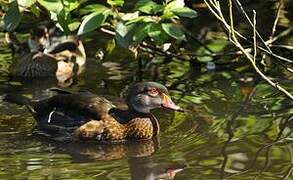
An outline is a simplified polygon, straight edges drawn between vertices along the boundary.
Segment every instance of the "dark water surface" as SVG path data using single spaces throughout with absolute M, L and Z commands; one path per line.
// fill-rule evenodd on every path
M 0 101 L 0 179 L 138 179 L 187 179 L 290 179 L 293 170 L 292 103 L 263 82 L 256 79 L 253 71 L 238 69 L 207 71 L 203 67 L 200 74 L 189 69 L 189 62 L 174 60 L 166 65 L 162 66 L 163 58 L 143 59 L 144 71 L 137 71 L 137 62 L 130 53 L 123 49 L 116 49 L 112 55 L 108 56 L 103 60 L 96 60 L 96 52 L 99 48 L 103 48 L 109 38 L 99 39 L 104 35 L 94 34 L 84 38 L 87 51 L 88 59 L 87 69 L 84 75 L 67 88 L 73 90 L 89 90 L 102 96 L 120 97 L 127 84 L 140 80 L 151 80 L 160 82 L 167 85 L 175 102 L 186 109 L 185 113 L 178 113 L 156 109 L 154 113 L 160 122 L 161 128 L 160 138 L 149 141 L 135 142 L 108 145 L 95 143 L 81 143 L 65 142 L 61 139 L 53 140 L 43 137 L 36 136 L 32 134 L 35 124 L 32 117 L 26 108 Z M 0 93 L 8 93 L 24 94 L 37 99 L 51 95 L 47 88 L 58 86 L 54 81 L 22 82 L 11 81 L 6 77 L 8 68 L 11 61 L 11 53 L 5 45 L 1 43 L 0 74 Z M 0 40 L 3 41 L 3 34 L 1 34 Z

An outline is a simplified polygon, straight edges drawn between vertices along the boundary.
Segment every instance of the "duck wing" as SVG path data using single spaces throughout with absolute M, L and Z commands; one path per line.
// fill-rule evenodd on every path
M 55 58 L 52 57 L 47 55 L 40 52 L 32 52 L 27 54 L 15 57 L 13 62 L 10 68 L 10 74 L 14 77 L 15 77 L 35 78 L 40 77 L 54 77 L 57 70 L 57 64 Z
M 99 120 L 103 117 L 108 115 L 109 110 L 115 107 L 111 102 L 104 98 L 88 92 L 82 93 L 76 93 L 72 94 L 68 93 L 59 94 L 47 99 L 39 100 L 32 100 L 24 96 L 18 95 L 8 95 L 3 96 L 3 100 L 14 103 L 20 105 L 25 105 L 29 110 L 37 121 L 39 128 L 44 129 L 69 129 L 78 127 L 82 125 L 91 120 Z
M 104 98 L 88 92 L 86 93 L 81 93 L 69 94 L 63 93 L 41 101 L 31 103 L 35 112 L 34 113 L 39 125 L 44 127 L 48 125 L 54 125 L 68 127 L 72 127 L 79 126 L 91 120 L 99 120 L 108 113 L 111 108 L 116 107 L 110 102 Z
M 73 91 L 61 88 L 55 87 L 48 89 L 53 92 L 55 92 L 59 94 L 76 94 L 76 91 Z M 88 93 L 92 94 L 90 91 L 86 90 L 80 90 L 77 92 L 82 93 Z
M 55 92 L 59 94 L 72 94 L 74 93 L 68 90 L 66 90 L 56 87 L 52 87 L 54 88 L 50 88 L 49 91 Z
M 59 53 L 66 50 L 73 51 L 75 51 L 77 48 L 79 42 L 77 37 L 73 36 L 63 36 L 59 37 L 55 36 L 50 39 L 50 42 L 45 43 L 44 46 L 45 50 L 43 51 L 47 53 L 54 54 Z

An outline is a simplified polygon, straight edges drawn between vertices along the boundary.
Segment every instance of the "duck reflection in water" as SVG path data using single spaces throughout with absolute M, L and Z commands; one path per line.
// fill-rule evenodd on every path
M 36 138 L 44 143 L 48 143 L 50 147 L 53 147 L 51 152 L 58 153 L 63 153 L 68 154 L 72 157 L 72 161 L 76 163 L 83 163 L 95 161 L 106 161 L 117 160 L 123 158 L 134 158 L 149 157 L 156 152 L 159 148 L 159 138 L 157 137 L 147 140 L 142 140 L 138 141 L 134 140 L 125 141 L 121 143 L 99 143 L 92 141 L 74 142 L 76 141 L 67 141 L 62 137 L 51 137 L 49 138 L 39 134 L 37 128 L 33 133 Z
M 10 74 L 13 78 L 30 80 L 33 79 L 55 78 L 61 86 L 67 86 L 71 84 L 73 79 L 84 71 L 86 56 L 83 45 L 79 37 L 72 35 L 65 35 L 59 34 L 55 28 L 50 29 L 44 26 L 40 26 L 31 31 L 29 38 L 25 42 L 20 42 L 12 32 L 6 33 L 6 40 L 12 49 L 14 55 L 14 59 L 10 68 Z
M 85 163 L 99 161 L 109 161 L 118 160 L 122 158 L 127 158 L 130 174 L 132 180 L 173 180 L 177 173 L 181 172 L 185 167 L 186 165 L 161 162 L 159 163 L 155 162 L 152 156 L 159 148 L 159 136 L 155 137 L 149 140 L 133 141 L 125 141 L 124 143 L 114 144 L 98 144 L 91 142 L 84 143 L 78 142 L 65 142 L 61 140 L 48 141 L 48 139 L 43 136 L 36 136 L 44 142 L 49 142 L 51 149 L 51 153 L 62 154 L 70 154 L 73 163 Z

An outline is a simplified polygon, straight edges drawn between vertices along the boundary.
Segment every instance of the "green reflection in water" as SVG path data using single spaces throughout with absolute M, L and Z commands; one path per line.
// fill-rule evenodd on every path
M 159 120 L 162 130 L 158 146 L 154 142 L 120 145 L 79 144 L 52 141 L 32 135 L 34 120 L 25 108 L 0 101 L 0 179 L 125 179 L 168 178 L 176 174 L 175 179 L 251 179 L 255 178 L 264 179 L 280 179 L 289 175 L 293 168 L 292 126 L 292 103 L 279 94 L 266 84 L 254 78 L 254 74 L 249 69 L 241 67 L 228 70 L 211 72 L 204 70 L 200 73 L 195 73 L 190 70 L 189 62 L 176 60 L 172 61 L 165 66 L 160 65 L 165 59 L 159 56 L 150 63 L 148 59 L 143 59 L 144 66 L 143 79 L 158 81 L 170 86 L 172 98 L 187 110 L 184 114 L 159 110 L 153 111 Z M 101 42 L 105 43 L 109 40 L 92 41 L 93 37 L 88 37 L 87 45 L 89 61 L 85 75 L 69 88 L 73 90 L 87 89 L 104 96 L 112 96 L 119 97 L 121 91 L 129 83 L 139 79 L 137 70 L 137 63 L 130 54 L 126 53 L 124 49 L 117 49 L 103 61 L 98 61 L 93 58 L 97 47 L 101 48 Z M 6 76 L 11 59 L 11 53 L 6 46 L 1 44 L 0 49 L 1 93 L 11 92 L 25 94 L 37 98 L 51 95 L 45 89 L 57 85 L 52 82 L 28 82 L 24 83 L 14 82 L 7 83 Z M 220 42 L 210 42 L 211 47 L 220 50 L 227 47 Z M 287 85 L 293 91 L 292 85 Z M 246 81 L 241 78 L 245 78 L 251 81 Z M 0 39 L 4 39 L 2 33 Z

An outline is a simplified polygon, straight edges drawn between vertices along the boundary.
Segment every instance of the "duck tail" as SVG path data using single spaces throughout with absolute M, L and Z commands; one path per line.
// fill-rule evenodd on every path
M 20 105 L 29 105 L 30 103 L 30 99 L 24 96 L 20 95 L 19 95 L 6 94 L 2 96 L 1 99 L 8 102 L 14 103 Z

